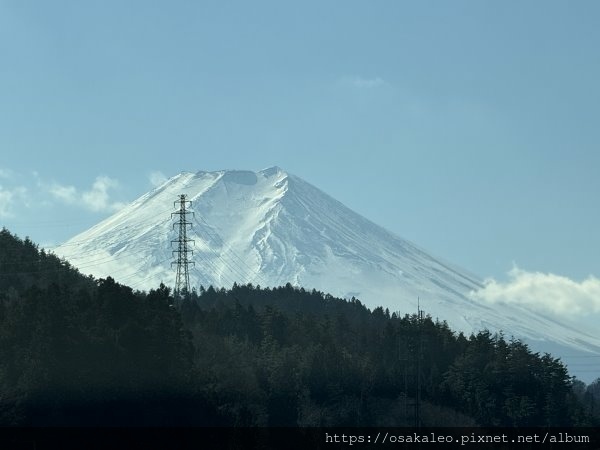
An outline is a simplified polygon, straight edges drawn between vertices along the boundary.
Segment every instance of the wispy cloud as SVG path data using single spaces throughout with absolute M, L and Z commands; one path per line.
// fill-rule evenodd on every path
M 157 187 L 161 185 L 168 180 L 167 179 L 167 178 L 162 172 L 158 171 L 154 171 L 149 174 L 149 180 L 152 185 L 152 186 Z
M 57 183 L 52 183 L 49 189 L 49 193 L 55 198 L 69 204 L 77 203 L 77 197 L 78 197 L 76 188 L 73 186 L 64 186 Z
M 29 177 L 17 173 L 9 169 L 0 168 L 0 218 L 14 218 L 18 209 L 29 208 L 33 205 L 39 206 L 50 207 L 58 202 L 64 204 L 94 212 L 116 212 L 127 204 L 114 200 L 115 195 L 120 187 L 118 180 L 105 176 L 97 176 L 88 189 L 82 189 L 69 184 L 65 184 L 55 181 L 50 182 L 46 180 L 35 170 L 29 172 Z M 22 185 L 29 179 L 27 186 Z
M 504 283 L 491 279 L 486 280 L 484 288 L 470 293 L 473 298 L 492 303 L 509 303 L 522 305 L 541 312 L 549 312 L 559 315 L 582 315 L 588 313 L 600 313 L 600 279 L 590 276 L 584 280 L 579 282 L 566 277 L 549 273 L 529 272 L 522 270 L 515 266 L 508 272 L 509 280 Z
M 27 189 L 24 187 L 15 187 L 11 189 L 6 189 L 0 185 L 0 218 L 9 218 L 14 217 L 14 206 L 16 202 L 23 202 L 23 205 L 27 203 L 26 197 L 27 195 Z
M 109 194 L 109 190 L 118 188 L 119 184 L 118 181 L 105 176 L 101 176 L 96 178 L 91 190 L 82 193 L 82 197 L 83 203 L 91 210 L 97 212 L 107 211 L 112 212 L 119 210 L 125 205 L 119 202 L 111 202 Z
M 345 76 L 340 79 L 339 83 L 344 86 L 360 89 L 372 89 L 380 87 L 385 85 L 386 83 L 383 79 L 377 76 L 375 77 L 367 78 L 359 76 L 353 75 L 355 76 Z
M 55 199 L 67 204 L 73 205 L 78 204 L 87 209 L 94 212 L 115 212 L 121 209 L 126 204 L 119 202 L 115 202 L 111 200 L 110 191 L 118 188 L 120 183 L 116 180 L 105 176 L 98 176 L 95 180 L 90 189 L 80 192 L 73 186 L 67 185 L 62 185 L 56 182 L 49 185 L 47 189 L 48 193 Z

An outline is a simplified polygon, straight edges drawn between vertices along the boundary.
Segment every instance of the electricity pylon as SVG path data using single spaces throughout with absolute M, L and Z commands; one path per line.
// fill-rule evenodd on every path
M 187 200 L 187 195 L 181 194 L 178 201 L 173 202 L 175 207 L 179 203 L 179 210 L 175 212 L 171 213 L 171 218 L 178 217 L 178 220 L 173 224 L 173 228 L 178 227 L 178 239 L 171 241 L 171 244 L 177 243 L 177 249 L 172 251 L 173 255 L 177 254 L 176 259 L 171 265 L 176 264 L 176 272 L 175 295 L 184 295 L 190 292 L 189 271 L 188 266 L 196 264 L 188 257 L 193 255 L 193 251 L 189 248 L 188 243 L 195 241 L 187 237 L 187 227 L 193 225 L 188 220 L 188 214 L 195 216 L 193 212 L 187 210 L 187 205 L 191 206 L 192 202 Z
M 425 320 L 425 316 L 424 312 L 420 307 L 420 299 L 418 298 L 417 305 L 416 326 L 416 336 L 409 337 L 403 344 L 399 339 L 399 359 L 403 362 L 404 368 L 404 397 L 405 419 L 408 424 L 409 412 L 409 407 L 413 407 L 413 412 L 414 428 L 421 428 L 422 381 L 423 338 L 422 331 L 422 327 Z M 412 366 L 414 373 L 414 398 L 411 402 L 408 397 L 409 389 L 409 367 Z

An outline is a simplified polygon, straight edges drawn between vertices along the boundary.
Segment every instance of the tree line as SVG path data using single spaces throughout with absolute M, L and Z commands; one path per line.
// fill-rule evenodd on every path
M 280 426 L 409 426 L 417 423 L 424 426 L 480 425 L 485 426 L 559 426 L 599 424 L 600 379 L 588 386 L 572 378 L 559 358 L 532 352 L 524 342 L 485 331 L 468 336 L 452 331 L 445 322 L 377 308 L 370 310 L 357 299 L 343 300 L 318 291 L 286 286 L 275 288 L 236 284 L 230 289 L 201 288 L 177 297 L 164 284 L 148 292 L 136 291 L 109 278 L 97 280 L 82 275 L 68 263 L 3 229 L 0 233 L 0 425 L 177 425 Z

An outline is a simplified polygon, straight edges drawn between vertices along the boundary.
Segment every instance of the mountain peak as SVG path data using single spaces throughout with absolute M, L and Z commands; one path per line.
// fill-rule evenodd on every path
M 383 306 L 404 313 L 415 311 L 417 297 L 421 298 L 427 312 L 448 322 L 453 329 L 469 333 L 480 329 L 501 330 L 518 337 L 552 341 L 576 347 L 590 341 L 588 336 L 566 328 L 515 305 L 490 305 L 474 301 L 469 294 L 481 286 L 480 280 L 433 257 L 409 242 L 366 219 L 304 180 L 274 166 L 259 171 L 227 170 L 179 174 L 159 188 L 141 197 L 123 210 L 57 248 L 56 253 L 68 259 L 74 266 L 97 277 L 110 276 L 137 289 L 155 288 L 162 281 L 173 286 L 176 272 L 170 267 L 173 260 L 171 242 L 178 239 L 171 215 L 176 196 L 187 193 L 194 214 L 188 237 L 194 240 L 193 255 L 195 265 L 190 271 L 191 286 L 230 287 L 234 282 L 259 284 L 264 287 L 290 284 L 323 291 L 339 297 L 357 297 L 369 307 Z M 599 340 L 592 341 L 600 348 Z
M 225 169 L 214 171 L 206 171 L 200 170 L 195 173 L 184 171 L 171 178 L 170 181 L 176 183 L 182 179 L 187 179 L 192 178 L 198 180 L 207 180 L 220 181 L 233 184 L 238 184 L 251 186 L 258 182 L 259 177 L 268 179 L 271 178 L 278 178 L 280 181 L 288 175 L 283 169 L 277 166 L 272 166 L 256 172 L 251 170 Z
M 230 172 L 251 172 L 257 174 L 261 174 L 267 177 L 275 175 L 279 173 L 285 173 L 285 169 L 284 171 L 280 166 L 274 165 L 255 172 L 251 170 L 235 169 L 222 169 L 214 171 L 210 171 L 198 170 L 195 175 L 214 174 L 222 174 Z M 193 173 L 186 171 L 182 171 L 181 174 L 188 174 Z
M 265 177 L 269 177 L 277 175 L 286 172 L 278 166 L 273 166 L 264 169 L 259 172 L 260 173 L 264 175 Z

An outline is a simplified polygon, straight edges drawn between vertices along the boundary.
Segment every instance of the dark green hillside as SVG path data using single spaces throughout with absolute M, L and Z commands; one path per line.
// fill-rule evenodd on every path
M 320 293 L 286 286 L 274 289 L 236 285 L 230 290 L 201 289 L 184 299 L 175 299 L 164 285 L 148 293 L 135 291 L 110 279 L 95 280 L 81 275 L 68 264 L 3 230 L 0 234 L 0 425 L 120 425 L 383 426 L 414 425 L 416 397 L 420 397 L 420 421 L 422 425 L 581 425 L 597 423 L 598 383 L 586 387 L 570 378 L 563 364 L 551 356 L 532 353 L 524 344 L 484 332 L 469 337 L 453 333 L 446 324 L 376 308 L 372 312 L 357 300 L 345 301 Z
M 3 230 L 0 240 L 0 349 L 0 425 L 82 425 L 153 424 L 218 423 L 219 417 L 193 387 L 193 359 L 194 351 L 189 333 L 183 329 L 179 313 L 170 306 L 169 290 L 163 286 L 149 293 L 133 292 L 131 288 L 117 284 L 112 279 L 94 280 L 84 277 L 54 256 L 45 254 L 28 240 L 22 241 Z
M 0 232 L 0 294 L 6 296 L 16 292 L 21 292 L 29 287 L 36 286 L 40 288 L 48 287 L 51 283 L 67 285 L 74 289 L 92 287 L 93 280 L 84 277 L 67 262 L 61 260 L 53 254 L 41 250 L 28 238 L 21 240 L 11 234 L 7 229 L 3 228 Z
M 289 286 L 269 290 L 244 286 L 218 291 L 209 288 L 182 304 L 183 318 L 194 335 L 197 362 L 203 369 L 199 375 L 205 386 L 209 386 L 218 404 L 236 418 L 236 423 L 268 425 L 298 424 L 311 426 L 356 425 L 413 425 L 418 372 L 420 374 L 421 424 L 434 426 L 479 424 L 493 426 L 566 425 L 590 423 L 590 419 L 573 393 L 571 379 L 564 365 L 552 356 L 532 353 L 525 344 L 485 332 L 468 337 L 453 333 L 445 323 L 434 322 L 428 317 L 419 321 L 415 314 L 401 316 L 378 308 L 371 312 L 357 300 L 348 302 L 313 291 L 309 292 Z

